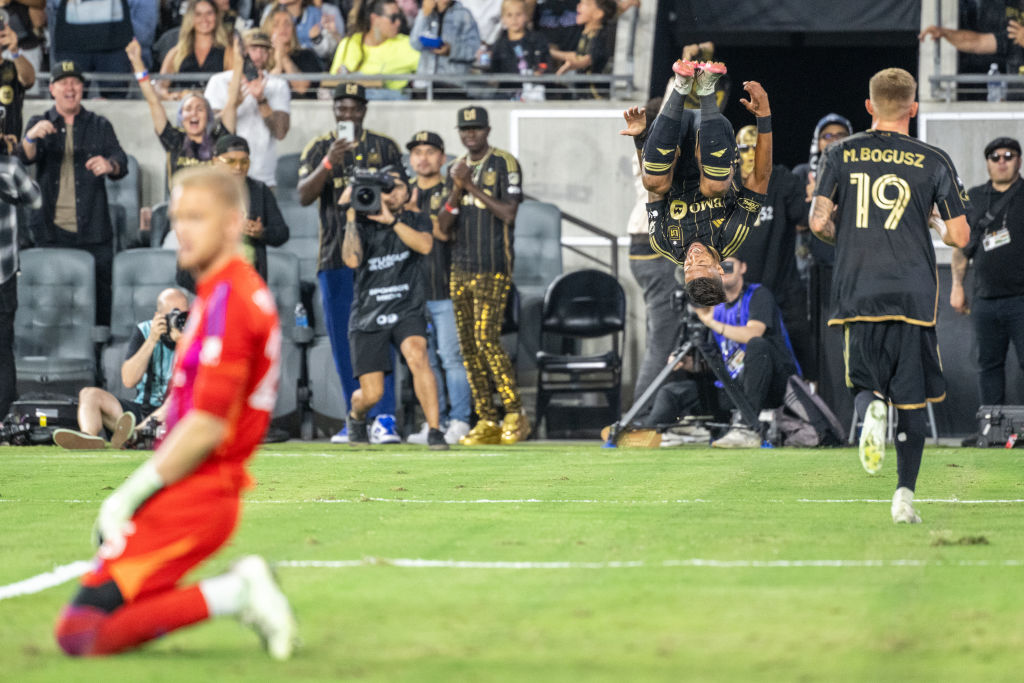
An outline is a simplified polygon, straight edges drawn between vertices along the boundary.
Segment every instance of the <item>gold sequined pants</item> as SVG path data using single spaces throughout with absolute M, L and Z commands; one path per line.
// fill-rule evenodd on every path
M 450 283 L 450 292 L 453 303 L 457 332 L 476 412 L 480 418 L 500 422 L 503 416 L 493 404 L 492 395 L 496 389 L 501 399 L 505 413 L 518 413 L 521 409 L 521 402 L 511 361 L 500 342 L 501 328 L 507 299 L 511 285 L 510 275 L 498 273 L 467 273 L 453 268 Z

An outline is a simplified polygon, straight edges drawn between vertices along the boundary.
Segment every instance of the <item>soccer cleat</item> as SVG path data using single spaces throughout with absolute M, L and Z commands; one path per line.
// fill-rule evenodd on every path
M 873 400 L 869 404 L 864 417 L 859 443 L 859 457 L 864 470 L 870 474 L 877 474 L 881 469 L 885 454 L 885 448 L 887 421 L 887 411 L 885 403 L 880 400 Z
M 124 449 L 126 443 L 133 435 L 136 424 L 135 415 L 130 412 L 124 412 L 118 419 L 115 425 L 115 428 L 111 437 L 110 446 L 114 449 Z
M 726 65 L 720 62 L 703 62 L 698 65 L 698 69 L 695 76 L 696 94 L 699 96 L 710 95 L 714 93 L 716 85 L 721 76 L 727 73 Z
M 470 429 L 468 423 L 460 420 L 450 420 L 448 427 L 445 433 L 445 439 L 448 444 L 458 444 L 461 438 L 469 433 Z
M 375 444 L 394 444 L 401 443 L 401 437 L 398 433 L 394 416 L 385 414 L 377 416 L 373 423 L 370 433 L 370 443 Z
M 711 446 L 717 448 L 731 449 L 732 448 L 757 448 L 761 446 L 761 439 L 759 434 L 754 430 L 742 425 L 737 424 L 732 426 L 724 436 L 712 442 Z
M 922 522 L 921 518 L 913 507 L 914 492 L 905 487 L 901 487 L 896 490 L 892 500 L 891 512 L 894 523 L 898 524 L 902 523 L 913 524 L 917 524 Z
M 675 90 L 685 97 L 689 94 L 692 88 L 698 64 L 697 62 L 686 60 L 677 60 L 673 65 L 672 69 L 675 74 L 673 86 Z
M 527 439 L 530 433 L 530 424 L 528 418 L 524 412 L 518 413 L 507 413 L 502 423 L 500 441 L 504 445 L 511 445 Z
M 428 432 L 427 437 L 427 444 L 430 450 L 440 451 L 441 450 L 449 450 L 449 445 L 445 438 L 445 434 L 438 429 L 434 429 L 430 428 Z
M 406 443 L 418 445 L 427 445 L 429 432 L 431 431 L 429 426 L 425 421 L 418 432 L 409 435 L 406 439 Z
M 281 590 L 270 568 L 262 557 L 252 555 L 240 558 L 230 570 L 244 581 L 245 589 L 242 606 L 239 616 L 241 622 L 255 630 L 260 637 L 265 648 L 272 658 L 279 660 L 289 659 L 298 643 L 298 627 L 289 602 Z
M 334 444 L 345 444 L 349 442 L 348 433 L 347 423 L 341 430 L 331 437 L 330 441 Z
M 102 437 L 89 435 L 81 432 L 69 429 L 56 429 L 53 434 L 53 440 L 55 444 L 65 449 L 72 450 L 100 450 L 106 448 L 106 443 Z
M 349 445 L 366 445 L 371 444 L 365 419 L 361 420 L 354 417 L 350 414 L 348 418 L 347 428 L 348 434 L 348 441 Z
M 460 438 L 459 444 L 464 446 L 487 445 L 496 445 L 501 443 L 502 432 L 498 424 L 493 421 L 481 419 L 477 423 L 466 435 Z

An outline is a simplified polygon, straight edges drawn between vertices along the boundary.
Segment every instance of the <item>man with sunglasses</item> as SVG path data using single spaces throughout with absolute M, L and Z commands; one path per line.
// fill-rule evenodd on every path
M 982 405 L 1004 404 L 1006 355 L 1011 340 L 1015 346 L 1019 363 L 1024 371 L 1024 267 L 1024 196 L 1021 179 L 1021 145 L 1015 138 L 999 137 L 989 143 L 984 150 L 990 181 L 969 190 L 973 202 L 967 218 L 972 230 L 968 246 L 953 251 L 950 305 L 960 314 L 970 314 L 977 338 L 980 400 Z M 962 285 L 969 260 L 975 267 L 975 293 L 970 307 Z M 970 436 L 963 445 L 974 445 L 976 439 Z

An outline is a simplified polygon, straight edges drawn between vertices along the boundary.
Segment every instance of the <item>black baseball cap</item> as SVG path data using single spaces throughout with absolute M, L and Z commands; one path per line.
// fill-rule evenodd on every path
M 334 88 L 333 95 L 334 100 L 349 98 L 361 101 L 365 104 L 367 101 L 365 87 L 358 83 L 348 82 L 341 82 Z
M 432 145 L 444 153 L 444 143 L 440 135 L 429 131 L 418 131 L 406 145 L 407 150 L 411 150 L 415 147 L 422 144 Z
M 75 62 L 70 60 L 64 60 L 56 63 L 53 67 L 51 73 L 51 84 L 68 77 L 73 77 L 77 78 L 84 84 L 85 80 L 84 75 Z
M 988 157 L 994 150 L 1003 148 L 1013 150 L 1019 155 L 1021 154 L 1021 145 L 1015 138 L 1005 137 L 999 137 L 991 141 L 984 149 L 984 156 Z
M 487 110 L 479 106 L 469 106 L 458 110 L 457 126 L 459 129 L 468 128 L 481 128 L 489 126 Z
M 216 157 L 230 152 L 241 151 L 250 154 L 250 149 L 246 140 L 240 136 L 234 135 L 224 135 L 216 141 L 214 150 Z

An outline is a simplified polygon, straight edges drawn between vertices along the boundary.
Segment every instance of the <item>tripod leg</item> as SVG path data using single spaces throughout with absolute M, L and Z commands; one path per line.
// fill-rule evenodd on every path
M 697 348 L 715 376 L 721 383 L 727 395 L 740 412 L 744 420 L 750 428 L 760 433 L 762 432 L 758 414 L 746 396 L 729 374 L 719 353 L 715 350 L 710 350 L 700 343 Z
M 693 346 L 693 342 L 687 341 L 678 347 L 671 353 L 668 361 L 646 390 L 634 402 L 630 410 L 615 423 L 611 427 L 605 447 L 616 447 L 619 434 L 625 426 L 630 424 L 635 417 L 653 398 L 657 392 L 665 383 L 677 363 L 688 354 Z

